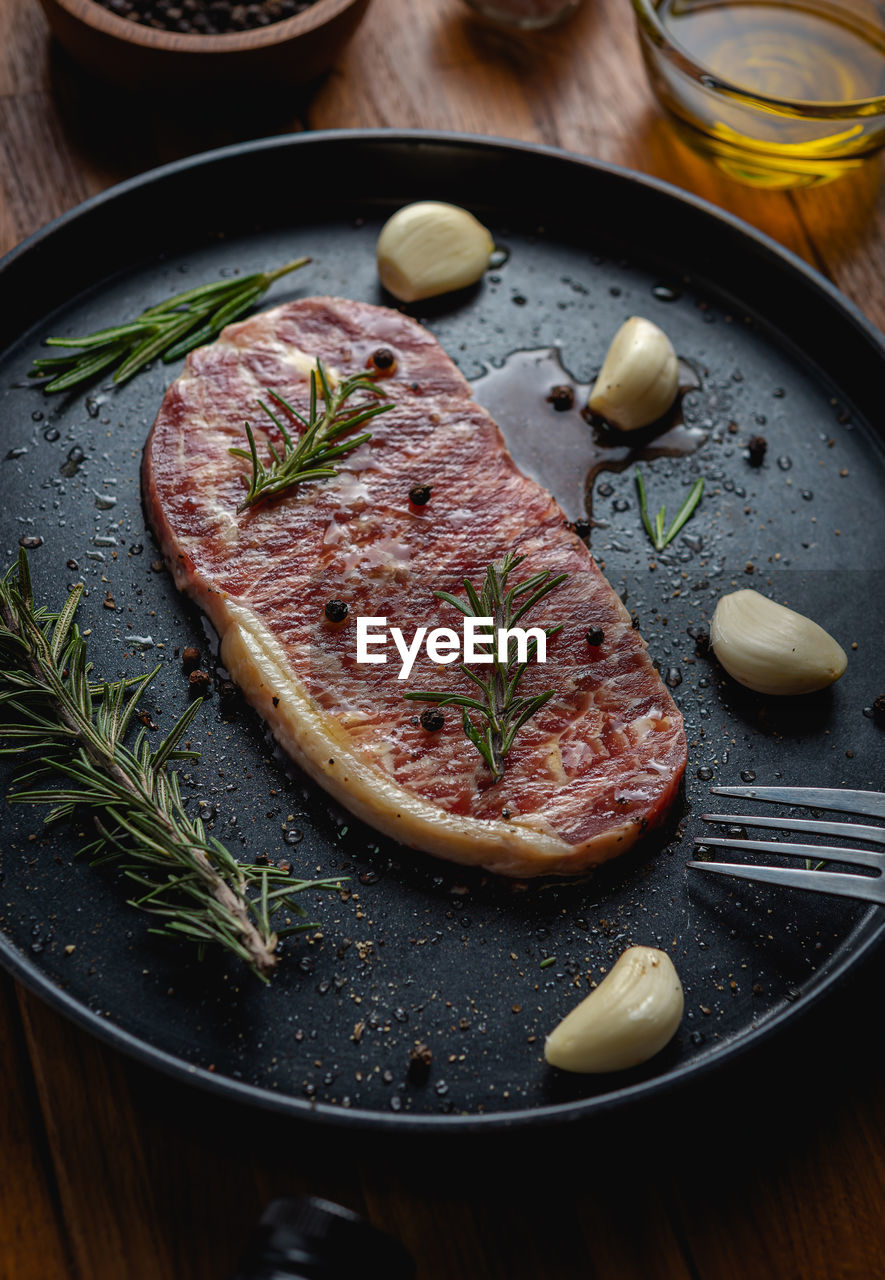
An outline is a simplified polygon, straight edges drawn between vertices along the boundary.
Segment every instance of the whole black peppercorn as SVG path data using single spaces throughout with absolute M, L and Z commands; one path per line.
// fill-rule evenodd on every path
M 570 523 L 569 528 L 579 537 L 583 539 L 588 538 L 592 530 L 590 519 L 580 518 Z
M 349 610 L 347 603 L 338 599 L 333 599 L 326 602 L 324 609 L 325 616 L 327 620 L 333 623 L 341 623 L 347 618 Z
M 190 672 L 189 679 L 190 692 L 200 696 L 209 696 L 211 682 L 208 673 L 203 670 L 198 669 Z
M 767 449 L 767 441 L 762 435 L 754 435 L 749 440 L 747 445 L 748 457 L 751 466 L 757 467 L 761 466 Z
M 424 506 L 429 502 L 431 495 L 433 486 L 425 484 L 417 484 L 412 487 L 409 492 L 409 499 L 412 504 L 418 506 Z
M 390 374 L 395 370 L 396 364 L 396 358 L 394 353 L 390 348 L 384 347 L 380 347 L 373 352 L 370 358 L 370 364 L 378 371 Z
M 438 708 L 434 707 L 426 710 L 420 715 L 420 725 L 428 732 L 438 732 L 444 727 L 445 721 L 445 717 L 442 711 Z
M 547 399 L 552 405 L 554 409 L 560 412 L 570 410 L 574 405 L 574 392 L 572 387 L 566 384 L 553 386 Z
M 185 672 L 191 672 L 200 665 L 200 652 L 198 648 L 194 646 L 186 646 L 182 652 L 181 659 L 183 668 Z
M 596 627 L 589 629 L 586 633 L 585 638 L 588 645 L 592 647 L 598 647 L 602 645 L 604 641 L 604 634 L 601 628 Z
M 875 699 L 872 705 L 874 722 L 881 727 L 885 727 L 885 694 L 880 694 Z

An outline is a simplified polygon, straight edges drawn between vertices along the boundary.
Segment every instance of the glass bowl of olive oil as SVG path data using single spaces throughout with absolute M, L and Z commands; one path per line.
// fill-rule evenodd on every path
M 642 50 L 653 91 L 685 140 L 734 178 L 753 185 L 774 188 L 808 186 L 831 180 L 859 166 L 885 144 L 885 4 L 877 0 L 633 0 Z

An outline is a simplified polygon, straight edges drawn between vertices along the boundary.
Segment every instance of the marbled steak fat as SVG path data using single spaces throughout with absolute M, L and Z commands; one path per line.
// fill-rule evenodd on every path
M 197 601 L 220 634 L 223 662 L 291 757 L 341 803 L 376 828 L 420 850 L 510 875 L 570 874 L 623 852 L 663 817 L 676 794 L 688 755 L 682 720 L 626 610 L 548 492 L 517 469 L 493 420 L 472 398 L 469 385 L 429 331 L 396 311 L 336 298 L 311 298 L 282 306 L 227 328 L 214 344 L 195 351 L 164 399 L 143 456 L 143 487 L 148 514 L 178 587 Z M 417 722 L 422 706 L 405 700 L 395 649 L 385 665 L 357 664 L 354 618 L 383 616 L 409 639 L 418 625 L 461 627 L 461 615 L 433 597 L 436 589 L 462 596 L 465 576 L 479 586 L 488 562 L 500 562 L 508 551 L 527 557 L 510 584 L 541 570 L 568 573 L 567 582 L 524 618 L 522 626 L 563 623 L 563 631 L 548 642 L 548 662 L 529 666 L 520 692 L 556 689 L 555 697 L 519 731 L 502 780 L 493 785 L 481 756 L 464 735 L 457 709 L 448 709 L 444 729 L 430 734 Z M 271 388 L 305 411 L 310 369 L 318 356 L 338 377 L 364 370 L 372 352 L 383 345 L 395 351 L 396 371 L 379 385 L 394 407 L 369 423 L 373 438 L 342 460 L 340 474 L 238 513 L 248 464 L 227 451 L 244 443 L 244 419 L 252 422 L 261 456 L 276 430 L 255 403 Z M 473 689 L 456 665 L 435 666 L 422 648 L 407 687 Z M 324 618 L 324 603 L 335 597 L 349 603 L 349 620 L 335 627 Z M 420 509 L 408 501 L 412 486 L 432 483 L 432 500 Z M 605 637 L 599 647 L 588 646 L 586 632 L 599 628 Z

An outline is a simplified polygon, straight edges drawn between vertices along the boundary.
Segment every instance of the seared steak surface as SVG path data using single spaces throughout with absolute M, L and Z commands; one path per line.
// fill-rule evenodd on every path
M 664 816 L 677 791 L 688 753 L 681 718 L 622 604 L 548 492 L 516 469 L 496 424 L 473 399 L 466 381 L 429 331 L 395 311 L 336 298 L 312 298 L 286 305 L 227 328 L 214 344 L 194 352 L 164 399 L 146 447 L 143 474 L 146 509 L 176 583 L 202 606 L 222 638 L 222 659 L 285 749 L 338 800 L 379 829 L 428 852 L 513 875 L 568 874 L 622 852 Z M 447 707 L 442 731 L 430 733 L 418 721 L 424 705 L 402 699 L 405 687 L 474 691 L 456 665 L 437 666 L 422 648 L 407 683 L 396 679 L 401 662 L 391 641 L 385 666 L 356 661 L 356 616 L 384 617 L 410 640 L 416 627 L 448 626 L 461 632 L 462 615 L 433 596 L 440 589 L 462 597 L 465 576 L 479 588 L 486 566 L 512 552 L 526 556 L 510 584 L 546 568 L 570 577 L 521 622 L 521 626 L 564 624 L 548 644 L 548 662 L 529 666 L 520 692 L 557 691 L 553 699 L 518 733 L 502 780 L 494 784 L 480 755 L 463 734 L 459 710 Z M 238 513 L 249 465 L 227 451 L 245 443 L 244 420 L 251 422 L 262 458 L 279 433 L 256 405 L 272 389 L 306 414 L 309 372 L 318 356 L 337 378 L 361 371 L 380 346 L 395 352 L 395 371 L 378 385 L 394 407 L 368 424 L 372 439 L 341 460 L 336 478 L 302 484 L 287 495 Z M 329 623 L 323 605 L 333 598 L 349 604 L 347 620 Z M 432 499 L 420 508 L 409 501 L 410 488 L 432 484 Z M 587 631 L 603 631 L 602 644 L 589 646 Z

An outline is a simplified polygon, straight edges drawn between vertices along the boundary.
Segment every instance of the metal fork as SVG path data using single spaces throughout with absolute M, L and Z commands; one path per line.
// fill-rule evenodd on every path
M 695 845 L 766 852 L 849 864 L 876 869 L 879 874 L 873 877 L 817 870 L 689 860 L 687 867 L 749 880 L 834 894 L 885 905 L 885 851 L 774 841 L 714 837 L 710 839 L 696 838 Z M 885 819 L 885 793 L 849 790 L 782 787 L 711 787 L 712 794 L 801 806 Z M 705 822 L 762 827 L 824 835 L 885 845 L 885 827 L 772 816 L 702 814 Z

